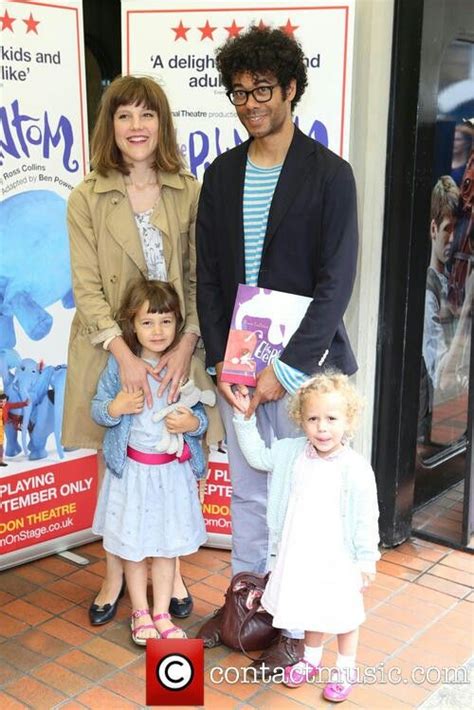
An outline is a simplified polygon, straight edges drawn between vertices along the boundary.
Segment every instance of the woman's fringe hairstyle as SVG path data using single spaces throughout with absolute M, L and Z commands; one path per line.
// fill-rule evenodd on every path
M 99 106 L 96 122 L 93 131 L 91 141 L 91 163 L 94 169 L 100 174 L 106 176 L 112 168 L 128 175 L 130 171 L 130 167 L 124 160 L 122 155 L 115 142 L 114 129 L 114 116 L 117 110 L 121 106 L 131 105 L 142 106 L 157 113 L 158 119 L 158 140 L 153 168 L 157 171 L 176 173 L 185 165 L 178 147 L 171 111 L 167 98 L 162 88 L 150 77 L 139 77 L 127 75 L 116 77 L 103 93 Z

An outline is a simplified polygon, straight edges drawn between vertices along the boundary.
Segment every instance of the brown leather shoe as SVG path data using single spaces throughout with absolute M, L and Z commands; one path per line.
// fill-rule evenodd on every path
M 220 633 L 220 631 L 224 606 L 215 610 L 213 615 L 209 620 L 205 622 L 196 635 L 196 638 L 204 640 L 204 648 L 213 648 L 222 644 Z
M 260 657 L 250 664 L 250 667 L 255 669 L 256 674 L 256 678 L 272 677 L 276 672 L 283 673 L 282 669 L 289 665 L 297 663 L 304 656 L 304 639 L 294 639 L 280 634 L 275 643 L 268 649 L 262 653 Z

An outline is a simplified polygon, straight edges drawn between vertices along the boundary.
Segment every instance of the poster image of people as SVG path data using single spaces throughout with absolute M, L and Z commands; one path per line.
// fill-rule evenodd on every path
M 431 196 L 430 219 L 428 234 L 431 248 L 426 276 L 426 283 L 418 428 L 418 451 L 424 463 L 428 465 L 465 449 L 468 412 L 469 372 L 474 291 L 474 99 L 474 82 L 462 73 L 473 64 L 472 49 L 468 43 L 454 42 L 446 51 L 444 66 L 451 79 L 442 86 L 438 99 L 438 107 L 434 183 Z M 449 71 L 456 57 L 462 74 L 454 81 Z

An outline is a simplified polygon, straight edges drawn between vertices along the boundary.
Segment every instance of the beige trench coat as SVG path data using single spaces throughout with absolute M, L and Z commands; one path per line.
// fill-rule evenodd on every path
M 109 355 L 103 348 L 103 342 L 112 335 L 121 333 L 115 318 L 128 283 L 141 275 L 148 276 L 138 230 L 126 191 L 123 175 L 113 170 L 105 178 L 92 171 L 71 194 L 68 203 L 68 224 L 70 245 L 72 278 L 76 309 L 71 329 L 68 354 L 68 368 L 62 436 L 63 446 L 101 449 L 104 430 L 93 422 L 90 415 L 91 400 L 95 393 L 99 376 Z M 177 291 L 184 320 L 183 332 L 199 333 L 196 299 L 195 221 L 200 186 L 192 174 L 182 169 L 178 174 L 159 173 L 160 197 L 152 215 L 152 222 L 161 232 L 169 282 Z M 212 381 L 205 371 L 201 358 L 193 357 L 191 375 L 200 389 L 213 388 Z M 207 441 L 213 443 L 224 437 L 216 406 L 208 411 L 210 422 Z

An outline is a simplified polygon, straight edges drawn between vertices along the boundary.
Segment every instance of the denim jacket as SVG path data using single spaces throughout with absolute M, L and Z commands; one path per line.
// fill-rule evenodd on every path
M 96 394 L 91 403 L 91 415 L 96 423 L 107 428 L 104 438 L 103 448 L 104 458 L 107 466 L 114 475 L 120 478 L 122 475 L 127 456 L 126 451 L 128 443 L 133 415 L 127 414 L 115 418 L 109 415 L 108 406 L 121 389 L 118 363 L 112 354 L 110 354 L 106 366 L 100 376 Z M 199 421 L 199 425 L 196 431 L 184 434 L 184 439 L 190 448 L 191 456 L 191 466 L 196 479 L 202 479 L 206 474 L 206 467 L 200 439 L 207 429 L 208 421 L 202 404 L 198 404 L 191 409 Z

